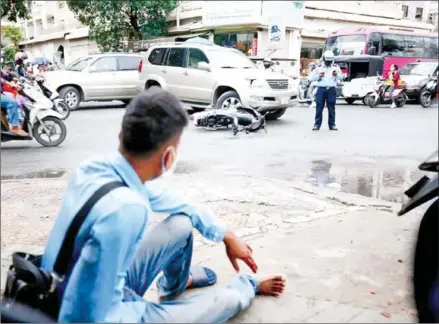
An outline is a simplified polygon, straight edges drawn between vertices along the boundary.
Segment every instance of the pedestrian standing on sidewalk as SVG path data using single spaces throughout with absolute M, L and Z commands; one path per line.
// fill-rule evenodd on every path
M 313 129 L 314 131 L 318 131 L 321 127 L 323 116 L 323 110 L 326 104 L 328 111 L 328 125 L 330 130 L 338 130 L 335 121 L 335 108 L 337 96 L 336 87 L 343 77 L 343 75 L 338 65 L 334 64 L 334 56 L 333 51 L 329 50 L 324 52 L 323 57 L 323 61 L 313 72 L 310 80 L 316 81 L 317 92 L 316 93 L 316 108 L 315 121 Z
M 136 96 L 127 107 L 123 118 L 119 150 L 114 156 L 94 159 L 82 164 L 70 180 L 61 209 L 49 238 L 43 259 L 43 268 L 52 271 L 59 251 L 69 225 L 77 212 L 93 194 L 103 186 L 115 181 L 123 185 L 109 192 L 94 205 L 80 229 L 75 241 L 74 252 L 64 279 L 57 287 L 60 304 L 59 322 L 188 323 L 223 323 L 249 306 L 256 294 L 279 296 L 285 288 L 284 276 L 274 275 L 259 278 L 253 275 L 240 274 L 226 286 L 177 300 L 174 299 L 187 289 L 210 286 L 216 283 L 216 273 L 209 268 L 191 265 L 193 246 L 193 228 L 197 229 L 205 238 L 225 245 L 226 253 L 235 270 L 239 271 L 238 259 L 242 261 L 256 274 L 257 268 L 250 246 L 222 225 L 210 212 L 190 204 L 184 198 L 171 194 L 168 189 L 162 188 L 157 180 L 174 169 L 181 135 L 188 122 L 187 114 L 176 97 L 164 90 L 149 90 Z M 155 303 L 144 300 L 144 295 L 154 280 L 161 273 L 157 283 L 159 295 L 164 302 Z M 147 228 L 153 212 L 165 213 L 171 215 L 154 227 Z

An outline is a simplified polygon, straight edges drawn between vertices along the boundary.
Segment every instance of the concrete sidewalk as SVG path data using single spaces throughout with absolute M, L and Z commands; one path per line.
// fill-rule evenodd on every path
M 286 294 L 278 298 L 257 298 L 249 309 L 232 322 L 416 322 L 411 302 L 410 273 L 410 261 L 411 247 L 420 217 L 416 212 L 400 219 L 396 215 L 398 205 L 373 199 L 316 188 L 306 185 L 267 179 L 244 177 L 223 177 L 218 182 L 218 175 L 208 175 L 196 178 L 183 174 L 171 178 L 172 186 L 189 199 L 194 199 L 207 205 L 232 229 L 251 243 L 261 273 L 282 272 L 288 278 Z M 53 180 L 36 180 L 2 181 L 2 226 L 1 230 L 2 260 L 2 288 L 11 253 L 18 250 L 33 252 L 41 251 L 60 205 L 67 178 Z M 235 275 L 225 255 L 224 246 L 211 244 L 196 234 L 194 261 L 215 269 L 219 277 L 219 284 L 225 283 Z M 163 215 L 156 215 L 152 223 L 162 220 Z M 146 297 L 154 299 L 155 295 L 153 289 Z

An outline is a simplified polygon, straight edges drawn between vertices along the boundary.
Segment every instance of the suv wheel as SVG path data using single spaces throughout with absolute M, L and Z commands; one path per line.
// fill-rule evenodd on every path
M 70 86 L 66 86 L 68 87 L 63 87 L 59 92 L 60 97 L 63 99 L 68 106 L 71 111 L 72 111 L 76 110 L 79 106 L 81 99 L 80 93 L 77 88 Z
M 279 109 L 274 111 L 268 112 L 265 116 L 266 120 L 274 120 L 278 119 L 285 114 L 285 113 L 287 109 L 285 108 L 281 109 Z
M 233 109 L 242 106 L 240 98 L 237 92 L 235 91 L 228 91 L 224 93 L 218 98 L 218 99 L 215 105 L 216 110 L 217 109 Z

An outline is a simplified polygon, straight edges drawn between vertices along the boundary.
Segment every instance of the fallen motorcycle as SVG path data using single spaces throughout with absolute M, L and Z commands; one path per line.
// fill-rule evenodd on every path
M 227 129 L 231 127 L 234 135 L 243 131 L 247 133 L 255 132 L 261 129 L 265 129 L 266 120 L 264 116 L 252 108 L 237 107 L 236 109 L 214 109 L 196 113 L 193 116 L 193 122 L 196 127 L 202 127 L 209 130 Z
M 436 76 L 431 78 L 420 95 L 420 102 L 423 108 L 427 108 L 428 107 L 432 104 L 433 100 L 439 98 L 438 83 L 438 77 Z
M 438 245 L 439 210 L 438 205 L 439 183 L 438 179 L 439 165 L 438 150 L 418 167 L 423 171 L 437 173 L 432 177 L 424 176 L 404 193 L 410 200 L 404 204 L 398 214 L 400 216 L 434 199 L 433 203 L 429 207 L 424 214 L 420 223 L 414 254 L 412 279 L 414 292 L 414 297 L 420 323 L 439 323 L 439 296 L 438 273 L 438 256 L 439 252 Z
M 22 88 L 19 93 L 28 99 L 23 105 L 24 117 L 22 125 L 22 129 L 30 135 L 22 136 L 10 131 L 6 110 L 1 109 L 1 142 L 5 142 L 15 140 L 30 140 L 34 139 L 40 144 L 47 147 L 59 146 L 66 139 L 67 130 L 60 114 L 54 110 L 52 101 L 45 97 L 39 89 L 29 83 L 25 80 L 21 80 Z M 55 134 L 58 137 L 54 138 Z

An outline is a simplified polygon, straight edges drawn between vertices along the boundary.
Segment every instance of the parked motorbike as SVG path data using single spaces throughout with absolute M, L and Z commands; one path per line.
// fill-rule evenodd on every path
M 434 99 L 438 100 L 439 96 L 438 85 L 438 76 L 431 78 L 420 95 L 420 102 L 423 108 L 425 108 L 429 107 L 432 103 Z
M 1 109 L 1 142 L 5 142 L 15 140 L 32 140 L 33 138 L 40 144 L 47 147 L 59 146 L 66 138 L 67 131 L 61 115 L 52 109 L 53 105 L 52 101 L 45 97 L 41 91 L 22 78 L 21 80 L 22 88 L 19 93 L 29 100 L 23 104 L 24 117 L 22 129 L 28 133 L 28 136 L 21 136 L 10 131 L 6 110 Z M 52 138 L 57 135 L 56 139 Z
M 231 126 L 234 136 L 239 132 L 245 131 L 246 133 L 255 132 L 261 129 L 265 129 L 265 123 L 266 125 L 265 117 L 252 108 L 239 107 L 235 109 L 214 109 L 196 113 L 193 115 L 194 119 L 194 125 L 197 127 L 202 127 L 209 130 L 227 129 Z
M 310 97 L 308 94 L 310 94 L 308 92 L 310 88 L 313 81 L 311 81 L 306 78 L 302 78 L 300 81 L 299 86 L 299 98 L 298 102 L 300 103 L 304 103 L 311 104 L 316 101 L 315 100 L 315 96 L 317 89 L 315 86 Z
M 421 179 L 405 192 L 405 196 L 409 197 L 409 201 L 404 204 L 398 214 L 400 216 L 434 199 L 435 199 L 424 214 L 420 224 L 414 253 L 413 272 L 413 279 L 414 297 L 418 313 L 419 322 L 424 323 L 439 323 L 439 297 L 438 274 L 438 244 L 439 211 L 438 204 L 439 183 L 438 179 L 439 165 L 438 150 L 419 166 L 420 170 L 428 172 L 435 172 L 436 174 L 431 177 L 425 175 Z
M 384 80 L 379 76 L 378 76 L 375 88 L 373 92 L 367 95 L 364 101 L 370 106 L 368 107 L 374 108 L 380 104 L 389 104 L 392 102 L 391 95 L 387 90 L 387 85 L 385 84 L 386 80 Z M 406 92 L 406 84 L 404 81 L 401 86 L 393 90 L 393 95 L 395 99 L 395 104 L 398 108 L 403 107 L 406 103 L 408 99 Z
M 53 109 L 59 113 L 62 117 L 61 119 L 64 120 L 68 118 L 70 114 L 70 108 L 60 96 L 58 92 L 54 89 L 48 89 L 51 87 L 48 87 L 46 81 L 44 77 L 40 75 L 39 75 L 37 76 L 36 77 L 36 82 L 39 87 L 45 96 L 53 102 Z

